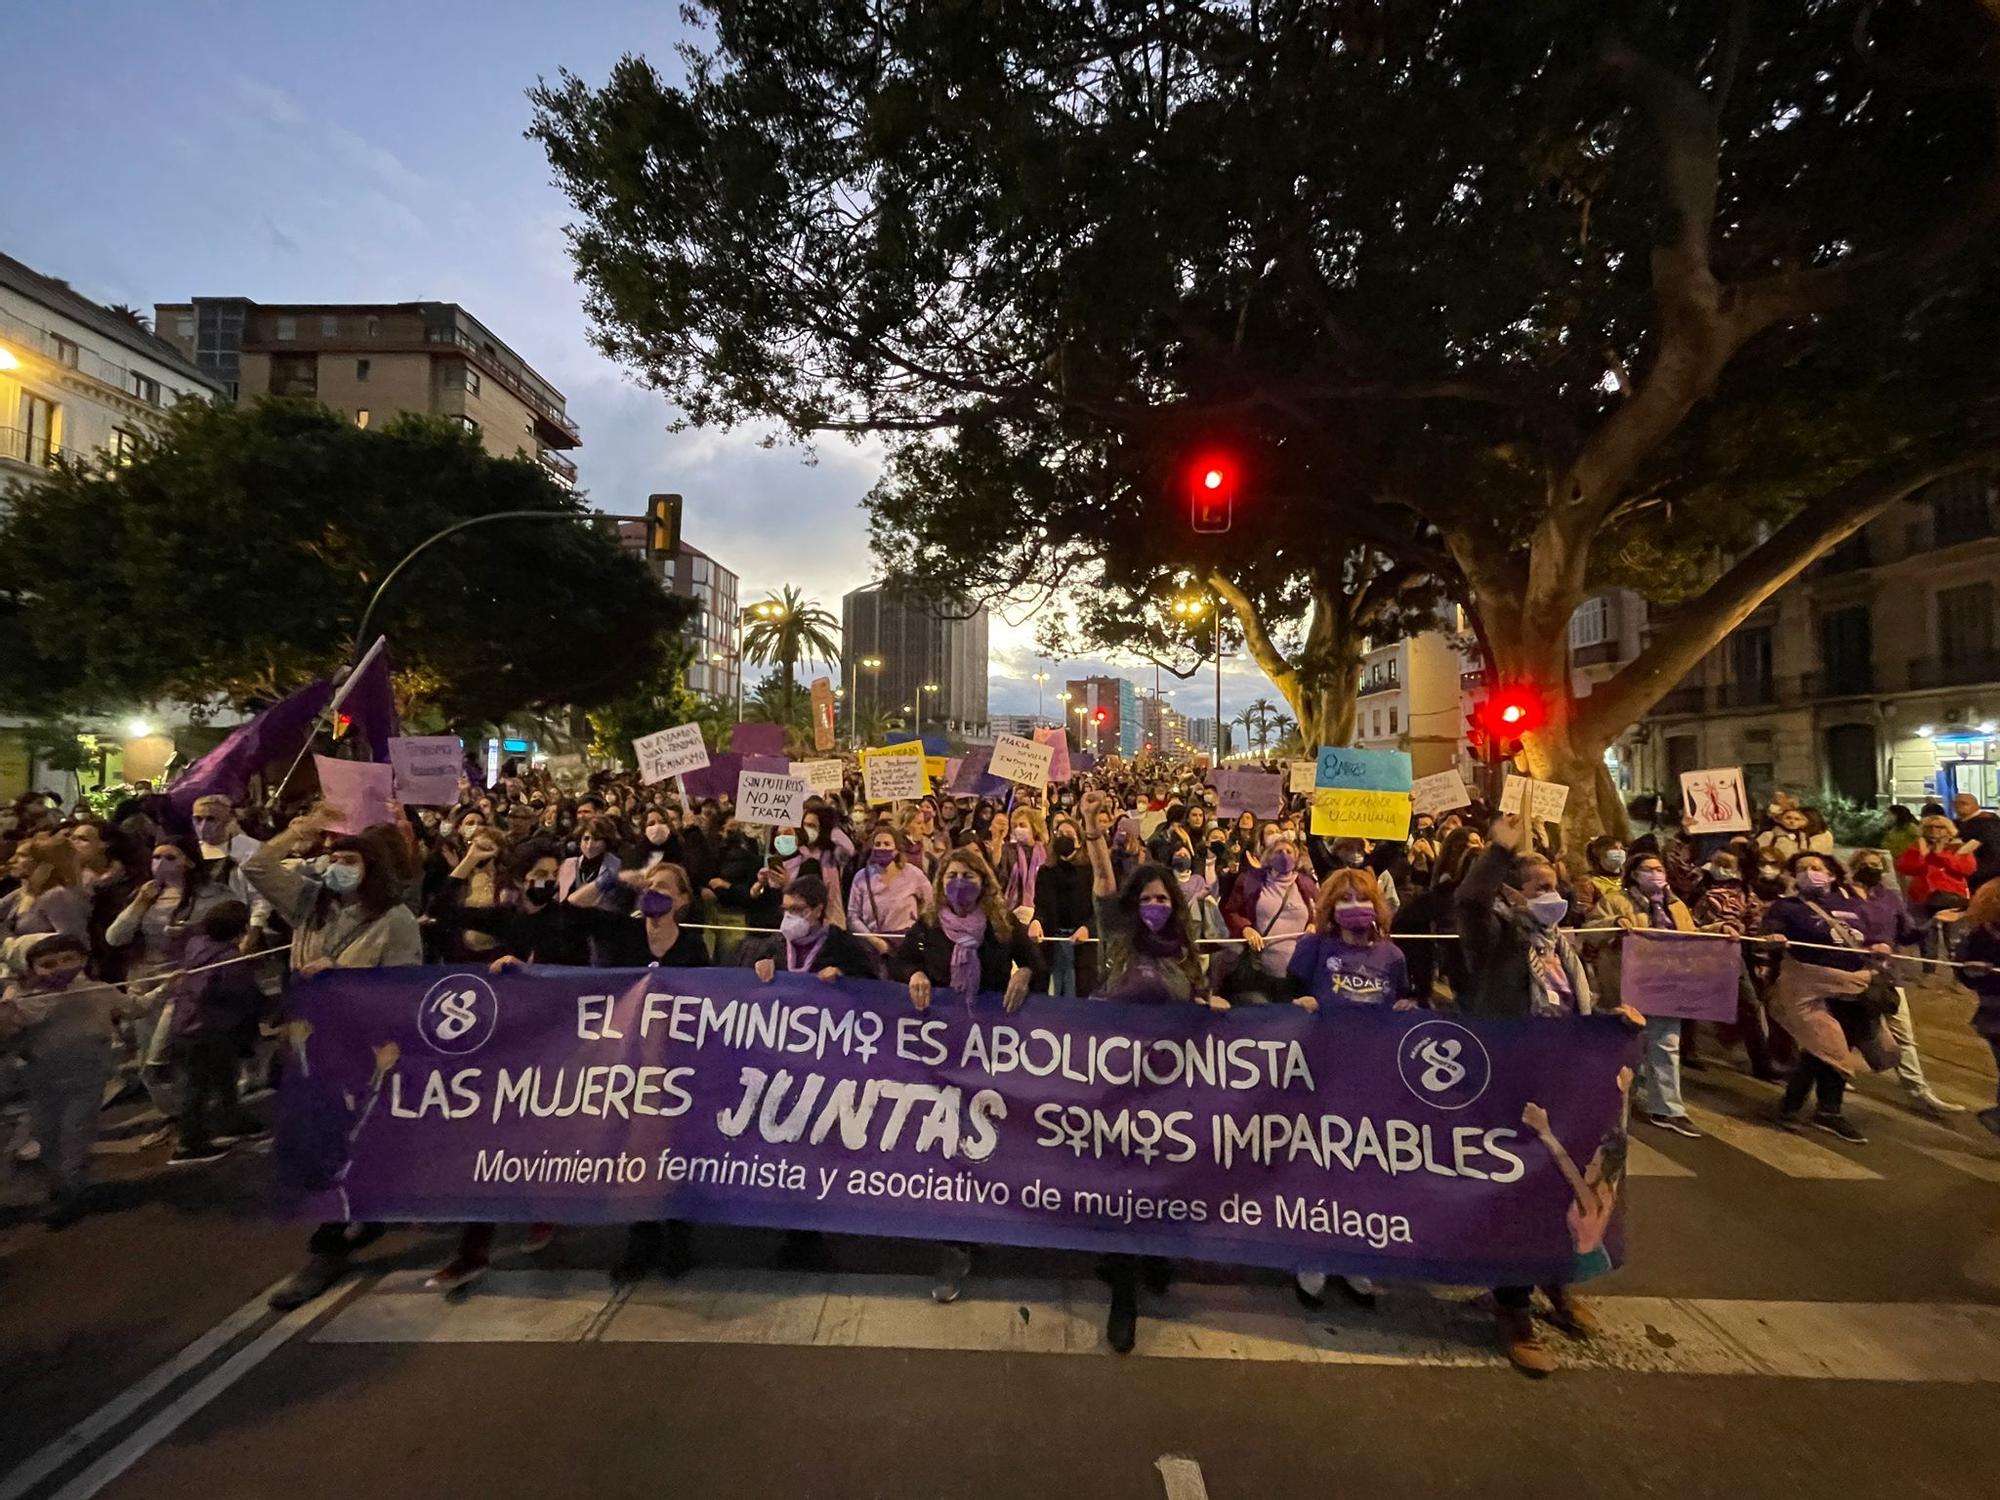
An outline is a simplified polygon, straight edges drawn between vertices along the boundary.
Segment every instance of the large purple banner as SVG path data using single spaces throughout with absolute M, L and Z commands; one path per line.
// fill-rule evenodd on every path
M 1139 1253 L 1475 1284 L 1556 1283 L 1604 1271 L 1620 1256 L 1625 1103 L 1619 1079 L 1634 1042 L 1616 1019 L 1477 1021 L 1428 1012 L 1143 1006 L 1037 997 L 1012 1016 L 990 995 L 969 1008 L 945 989 L 922 1015 L 899 985 L 786 976 L 761 985 L 747 969 L 520 970 L 505 976 L 433 968 L 329 973 L 297 986 L 276 1153 L 286 1211 L 313 1219 L 607 1222 L 662 1218 Z

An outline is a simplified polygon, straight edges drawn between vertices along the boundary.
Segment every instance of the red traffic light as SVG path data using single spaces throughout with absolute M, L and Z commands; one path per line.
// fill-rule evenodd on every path
M 1507 758 L 1517 753 L 1523 736 L 1540 728 L 1546 719 L 1545 701 L 1541 693 L 1531 687 L 1516 684 L 1499 686 L 1467 716 L 1468 738 L 1476 751 L 1486 748 L 1498 757 Z
M 1191 463 L 1187 476 L 1188 499 L 1191 525 L 1194 532 L 1216 534 L 1229 531 L 1233 520 L 1233 508 L 1238 482 L 1237 466 L 1228 456 L 1220 454 L 1206 454 Z
M 1106 720 L 1107 714 L 1105 710 L 1100 709 L 1095 712 L 1094 718 L 1096 722 L 1101 724 Z

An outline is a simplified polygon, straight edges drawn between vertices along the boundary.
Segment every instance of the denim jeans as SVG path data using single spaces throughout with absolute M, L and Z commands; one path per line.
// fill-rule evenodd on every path
M 1076 958 L 1075 944 L 1068 942 L 1050 944 L 1052 952 L 1051 971 L 1052 984 L 1051 993 L 1057 996 L 1075 997 L 1077 991 Z
M 1645 1106 L 1647 1113 L 1672 1117 L 1685 1116 L 1686 1109 L 1682 1098 L 1680 1064 L 1681 1020 L 1675 1017 L 1648 1018 L 1643 1030 L 1644 1048 L 1642 1067 Z

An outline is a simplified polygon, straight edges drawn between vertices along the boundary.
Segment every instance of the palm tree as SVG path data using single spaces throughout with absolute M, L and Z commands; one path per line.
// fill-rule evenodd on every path
M 792 722 L 795 664 L 803 657 L 831 662 L 837 658 L 839 649 L 834 636 L 839 624 L 825 608 L 788 584 L 780 595 L 770 596 L 749 609 L 754 619 L 744 635 L 744 655 L 749 662 L 775 664 L 781 673 L 781 722 Z
M 1266 698 L 1258 697 L 1245 712 L 1244 727 L 1256 735 L 1260 754 L 1268 752 L 1272 729 L 1275 721 L 1279 716 L 1278 706 Z

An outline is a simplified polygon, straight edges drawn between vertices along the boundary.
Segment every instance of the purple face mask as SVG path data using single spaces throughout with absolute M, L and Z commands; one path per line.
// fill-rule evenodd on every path
M 955 911 L 962 913 L 970 912 L 979 900 L 981 886 L 980 880 L 968 877 L 952 877 L 945 882 L 945 898 L 948 905 Z
M 1139 909 L 1139 916 L 1147 928 L 1154 933 L 1159 933 L 1166 928 L 1173 914 L 1171 905 L 1166 903 L 1142 904 Z
M 1635 877 L 1635 883 L 1650 894 L 1659 894 L 1667 889 L 1667 877 L 1662 870 L 1647 869 L 1639 872 Z
M 887 868 L 895 862 L 896 852 L 892 849 L 877 848 L 870 851 L 870 861 L 873 866 L 879 869 Z
M 1823 894 L 1831 885 L 1831 877 L 1824 871 L 1813 869 L 1799 871 L 1795 878 L 1796 884 L 1801 893 L 1812 895 Z
M 1264 867 L 1272 876 L 1282 879 L 1293 871 L 1293 856 L 1288 848 L 1280 846 L 1264 857 Z
M 648 918 L 660 918 L 669 915 L 675 908 L 675 897 L 669 892 L 648 889 L 641 893 L 637 902 L 639 913 Z
M 1335 921 L 1343 929 L 1349 931 L 1365 931 L 1376 925 L 1377 915 L 1372 904 L 1338 904 L 1334 910 Z

